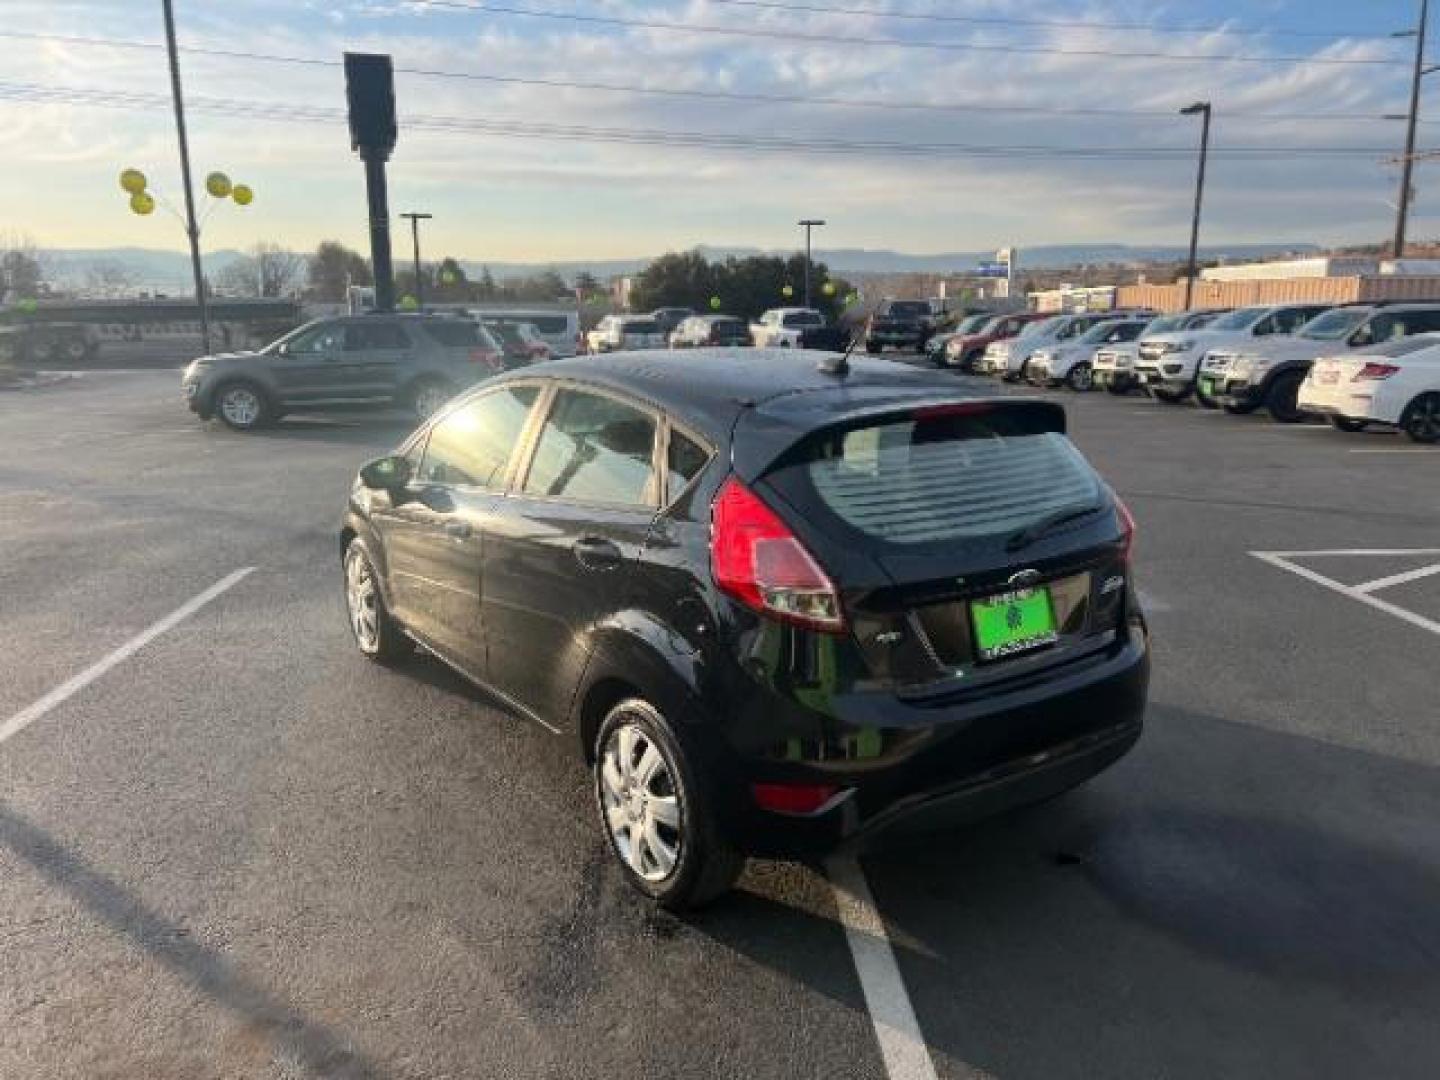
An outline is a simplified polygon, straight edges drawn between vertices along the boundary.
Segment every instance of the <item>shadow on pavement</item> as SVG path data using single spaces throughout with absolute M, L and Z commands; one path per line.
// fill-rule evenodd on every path
M 217 953 L 182 935 L 179 928 L 153 912 L 125 888 L 86 863 L 84 859 L 14 811 L 0 803 L 0 843 L 53 884 L 72 896 L 92 915 L 218 1005 L 243 1018 L 253 1031 L 267 1038 L 277 1055 L 310 1076 L 363 1080 L 381 1076 L 376 1067 L 350 1047 L 349 1040 L 315 1022 L 244 977 Z

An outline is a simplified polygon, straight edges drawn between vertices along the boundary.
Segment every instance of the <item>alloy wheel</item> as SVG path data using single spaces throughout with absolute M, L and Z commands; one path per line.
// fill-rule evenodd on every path
M 222 416 L 235 427 L 246 428 L 257 424 L 261 411 L 261 403 L 257 394 L 247 386 L 228 387 L 222 394 L 219 405 Z
M 353 545 L 346 556 L 345 571 L 345 588 L 347 607 L 353 632 L 360 648 L 367 653 L 375 652 L 379 646 L 379 626 L 378 595 L 372 570 L 364 553 L 357 545 Z
M 1405 426 L 1406 433 L 1417 442 L 1433 443 L 1440 440 L 1440 395 L 1428 394 L 1417 401 L 1410 407 Z
M 605 743 L 601 757 L 599 788 L 604 817 L 618 855 L 636 875 L 650 883 L 662 882 L 675 871 L 684 841 L 684 815 L 673 768 L 661 747 L 637 724 L 628 722 L 616 726 Z

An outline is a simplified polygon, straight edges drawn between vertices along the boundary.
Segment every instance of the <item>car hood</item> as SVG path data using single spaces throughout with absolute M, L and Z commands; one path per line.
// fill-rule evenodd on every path
M 1262 339 L 1249 343 L 1244 347 L 1229 348 L 1223 351 L 1233 354 L 1262 357 L 1272 362 L 1313 359 L 1324 356 L 1342 356 L 1350 352 L 1341 343 L 1286 336 Z

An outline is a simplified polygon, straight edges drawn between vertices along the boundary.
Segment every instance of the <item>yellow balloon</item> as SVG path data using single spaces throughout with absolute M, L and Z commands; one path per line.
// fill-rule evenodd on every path
M 120 187 L 128 194 L 135 195 L 144 192 L 148 185 L 148 181 L 144 173 L 137 169 L 127 168 L 120 173 Z
M 132 194 L 129 205 L 133 213 L 142 216 L 149 216 L 155 208 L 155 201 L 153 197 L 143 190 Z
M 415 296 L 408 294 L 401 297 L 397 306 L 402 310 L 407 311 L 413 311 L 418 309 L 418 302 Z
M 206 189 L 211 196 L 222 199 L 230 196 L 232 189 L 231 182 L 227 175 L 217 171 L 209 174 L 206 179 Z
M 783 296 L 788 299 L 793 297 L 794 293 L 794 286 L 788 285 L 783 286 L 781 291 Z
M 823 287 L 823 291 L 826 296 L 834 296 L 836 292 L 836 287 L 834 282 L 827 281 Z
M 248 206 L 253 202 L 254 196 L 253 190 L 247 185 L 240 184 L 234 186 L 231 192 L 231 196 L 236 204 L 243 206 Z

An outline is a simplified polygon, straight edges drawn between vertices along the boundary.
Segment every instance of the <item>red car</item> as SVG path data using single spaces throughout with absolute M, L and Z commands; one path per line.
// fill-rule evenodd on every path
M 989 344 L 1015 337 L 1029 324 L 1052 317 L 1051 314 L 1026 311 L 997 315 L 975 332 L 953 338 L 947 343 L 943 360 L 943 365 L 972 373 Z

